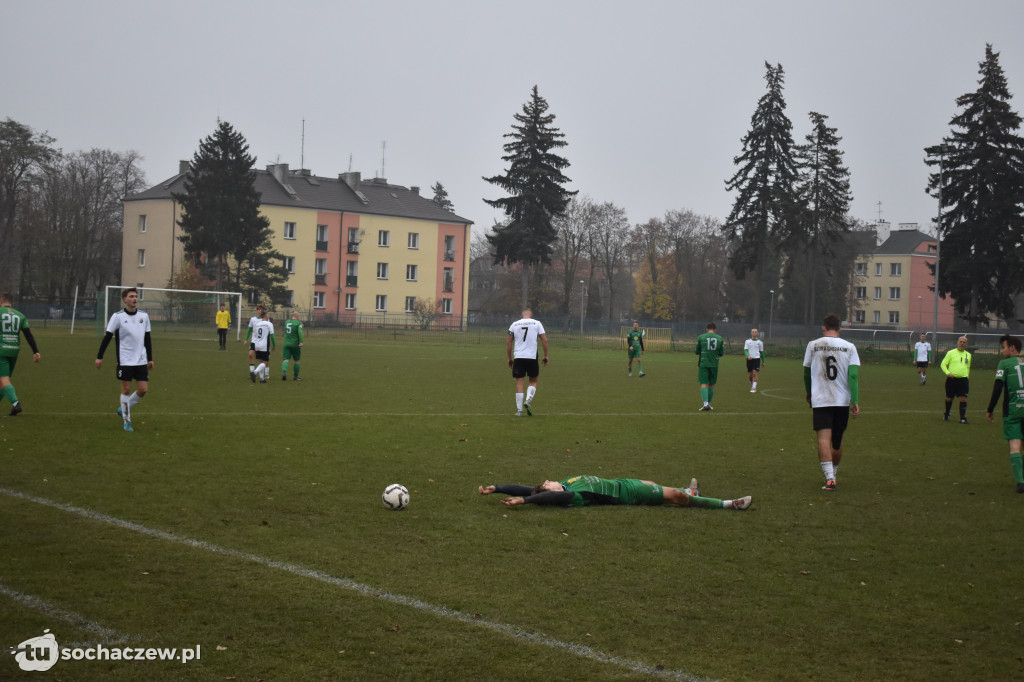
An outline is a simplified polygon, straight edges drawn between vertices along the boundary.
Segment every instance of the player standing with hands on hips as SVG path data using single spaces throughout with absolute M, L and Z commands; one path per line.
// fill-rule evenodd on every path
M 632 376 L 632 366 L 634 358 L 636 358 L 638 367 L 639 377 L 647 376 L 643 371 L 642 360 L 642 355 L 645 348 L 644 343 L 645 331 L 640 329 L 638 321 L 634 321 L 631 329 L 626 336 L 628 351 L 628 376 Z
M 836 473 L 843 454 L 843 437 L 850 417 L 856 418 L 859 413 L 859 389 L 858 376 L 860 361 L 855 345 L 840 338 L 840 320 L 835 314 L 824 317 L 822 328 L 823 336 L 807 345 L 804 360 L 804 381 L 808 402 L 813 410 L 813 427 L 817 435 L 817 447 L 821 469 L 826 480 L 822 490 L 836 491 Z
M 139 403 L 148 391 L 149 371 L 154 367 L 151 337 L 151 326 L 148 314 L 137 309 L 138 299 L 138 290 L 134 287 L 122 290 L 123 309 L 113 314 L 109 321 L 95 361 L 95 367 L 100 370 L 105 351 L 111 340 L 115 339 L 117 363 L 116 374 L 121 383 L 120 405 L 117 410 L 117 414 L 122 417 L 124 431 L 132 432 L 131 409 Z M 136 391 L 132 392 L 132 380 L 136 385 Z
M 516 381 L 516 416 L 522 416 L 524 408 L 529 417 L 533 415 L 532 402 L 536 394 L 539 372 L 539 363 L 537 357 L 537 343 L 539 338 L 543 348 L 543 364 L 547 366 L 549 349 L 544 327 L 539 321 L 532 319 L 532 311 L 527 308 L 522 311 L 522 319 L 515 322 L 509 327 L 506 349 L 508 364 Z M 527 376 L 529 380 L 529 385 L 524 397 L 524 384 Z

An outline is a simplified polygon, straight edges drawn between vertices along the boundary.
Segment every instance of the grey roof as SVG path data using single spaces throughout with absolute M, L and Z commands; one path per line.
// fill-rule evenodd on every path
M 261 194 L 261 204 L 331 211 L 419 219 L 448 223 L 472 224 L 473 221 L 438 207 L 432 200 L 406 187 L 390 184 L 384 179 L 359 180 L 354 191 L 344 179 L 315 176 L 293 171 L 288 174 L 288 187 L 295 192 L 291 193 L 267 170 L 256 170 L 255 189 Z M 139 193 L 126 197 L 125 201 L 172 199 L 172 193 L 184 192 L 185 175 L 180 173 Z
M 913 230 L 901 230 L 891 232 L 889 237 L 880 245 L 874 251 L 875 254 L 908 254 L 915 253 L 918 246 L 923 242 L 935 242 L 935 238 L 920 231 L 915 229 Z

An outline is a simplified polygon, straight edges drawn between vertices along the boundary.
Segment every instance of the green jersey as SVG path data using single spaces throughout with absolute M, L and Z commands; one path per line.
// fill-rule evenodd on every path
M 1003 359 L 997 366 L 993 396 L 987 411 L 992 412 L 998 402 L 999 393 L 1003 395 L 1003 416 L 1013 418 L 1024 419 L 1024 356 Z
M 21 330 L 28 330 L 30 324 L 24 314 L 10 307 L 0 307 L 0 356 L 15 357 L 20 353 Z
M 285 322 L 284 328 L 285 330 L 285 339 L 284 343 L 285 347 L 295 347 L 304 342 L 303 339 L 303 324 L 298 320 L 294 319 L 290 319 Z
M 698 337 L 696 349 L 696 353 L 699 357 L 698 366 L 703 367 L 717 368 L 719 364 L 719 358 L 724 355 L 724 342 L 721 336 L 713 332 L 706 332 Z
M 644 349 L 644 344 L 645 330 L 634 330 L 630 329 L 626 336 L 627 344 L 627 348 L 635 351 Z

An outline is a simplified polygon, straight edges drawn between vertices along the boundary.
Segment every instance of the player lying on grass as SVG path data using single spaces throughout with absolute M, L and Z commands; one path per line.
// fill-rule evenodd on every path
M 530 504 L 550 506 L 629 505 L 660 505 L 667 504 L 714 509 L 747 509 L 751 503 L 751 496 L 728 500 L 700 496 L 697 479 L 692 480 L 689 488 L 665 487 L 648 480 L 624 478 L 606 479 L 594 476 L 576 476 L 560 481 L 547 480 L 536 486 L 513 484 L 479 486 L 478 491 L 482 496 L 495 493 L 510 495 L 500 501 L 507 506 Z

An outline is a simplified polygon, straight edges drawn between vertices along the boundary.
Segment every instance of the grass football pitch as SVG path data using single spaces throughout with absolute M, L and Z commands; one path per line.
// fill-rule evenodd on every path
M 693 354 L 649 353 L 643 378 L 627 377 L 625 352 L 551 348 L 552 365 L 542 370 L 534 417 L 514 418 L 514 388 L 499 334 L 492 345 L 400 344 L 311 337 L 304 350 L 301 382 L 281 380 L 279 350 L 267 385 L 249 382 L 244 346 L 157 331 L 150 393 L 134 411 L 135 433 L 121 430 L 112 348 L 99 372 L 93 365 L 99 337 L 36 329 L 44 360 L 36 366 L 24 348 L 13 379 L 26 411 L 0 420 L 0 642 L 6 648 L 49 632 L 68 653 L 107 649 L 106 660 L 58 659 L 46 673 L 22 671 L 14 655 L 0 657 L 0 679 L 109 680 L 444 680 L 457 679 L 908 680 L 1024 678 L 1024 495 L 1015 495 L 1001 424 L 983 420 L 994 373 L 975 369 L 967 425 L 942 421 L 943 380 L 935 368 L 922 388 L 911 365 L 867 364 L 861 370 L 861 416 L 850 424 L 836 493 L 824 493 L 798 360 L 768 358 L 757 394 L 750 394 L 742 356 L 723 359 L 712 413 L 701 413 Z M 579 474 L 645 478 L 681 487 L 696 475 L 706 496 L 754 498 L 746 512 L 665 507 L 508 508 L 475 492 L 479 484 L 540 481 Z M 198 647 L 199 660 L 112 660 L 109 651 Z M 379 493 L 393 481 L 410 488 L 411 505 L 399 513 L 384 509 Z

